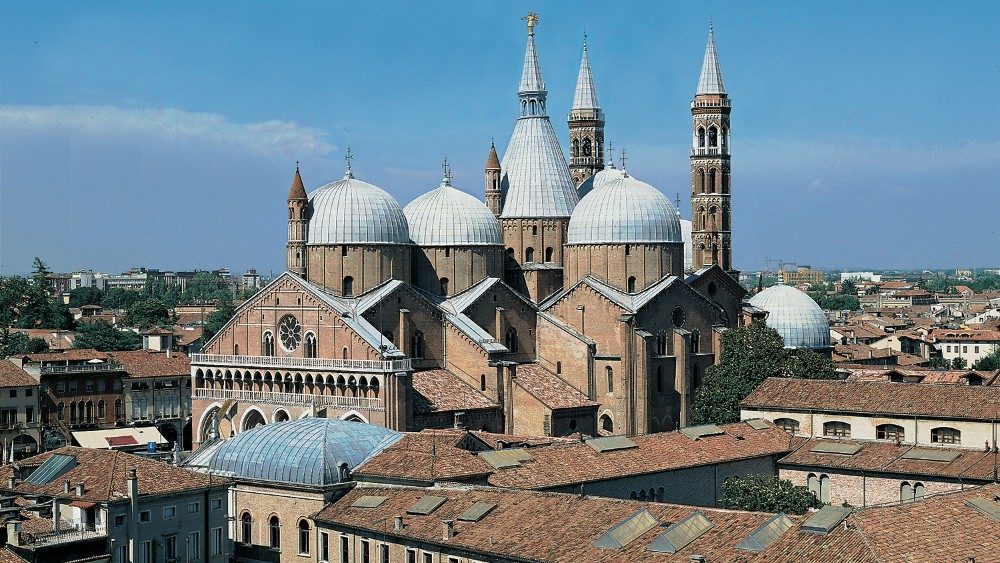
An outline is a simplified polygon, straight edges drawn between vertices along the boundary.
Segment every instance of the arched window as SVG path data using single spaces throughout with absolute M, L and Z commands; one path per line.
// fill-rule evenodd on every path
M 348 349 L 347 347 L 343 347 L 342 350 L 342 359 L 347 359 L 348 357 Z
M 547 247 L 545 250 L 545 262 L 553 262 L 554 250 L 552 247 Z
M 439 279 L 440 290 L 440 294 L 444 296 L 449 296 L 449 279 L 445 277 Z
M 525 261 L 528 262 L 534 262 L 534 249 L 531 247 L 527 247 L 525 250 Z
M 947 444 L 955 444 L 957 445 L 961 443 L 961 432 L 956 429 L 948 427 L 939 427 L 931 430 L 931 439 L 932 443 Z
M 604 433 L 609 434 L 613 433 L 613 422 L 610 416 L 605 414 L 600 417 L 600 423 L 601 429 Z
M 925 494 L 924 484 L 918 482 L 913 485 L 913 491 L 914 499 L 917 500 L 924 498 Z
M 592 152 L 592 147 L 590 138 L 584 138 L 582 146 L 583 157 L 587 157 L 591 156 Z
M 718 147 L 718 132 L 715 126 L 711 126 L 708 131 L 708 147 Z
M 100 400 L 98 404 L 98 411 L 97 417 L 102 420 L 106 417 L 106 405 L 104 400 Z
M 237 356 L 240 355 L 239 352 L 239 344 L 234 344 L 234 350 L 233 354 Z
M 517 332 L 514 327 L 510 327 L 507 331 L 505 337 L 505 345 L 508 349 L 510 353 L 518 353 L 518 343 Z
M 310 533 L 308 521 L 304 520 L 300 520 L 298 526 L 298 553 L 301 555 L 308 555 L 310 548 Z
M 798 420 L 787 418 L 778 418 L 772 422 L 779 428 L 790 434 L 795 434 L 799 432 L 800 424 Z
M 807 479 L 807 487 L 810 492 L 818 499 L 820 498 L 819 481 L 817 474 L 809 473 Z
M 639 499 L 638 500 L 642 501 L 646 501 L 647 499 L 647 495 L 645 490 L 641 490 L 638 494 Z
M 876 427 L 876 438 L 880 440 L 886 440 L 900 442 L 904 440 L 904 429 L 900 426 L 892 424 L 883 424 Z
M 699 148 L 704 148 L 706 141 L 706 135 L 704 127 L 699 127 L 697 133 L 698 140 L 697 142 Z
M 820 493 L 819 500 L 825 504 L 830 504 L 830 480 L 829 476 L 825 474 L 821 474 L 819 478 L 819 487 Z
M 59 402 L 56 407 L 57 419 L 61 421 L 62 420 L 64 420 L 65 412 L 65 407 L 64 403 L 60 402 Z
M 659 502 L 664 502 L 665 500 L 665 491 L 663 487 L 658 487 L 656 490 L 656 501 Z
M 343 296 L 348 297 L 353 296 L 353 286 L 354 280 L 352 276 L 346 276 L 343 280 L 343 290 L 342 292 Z
M 909 482 L 903 481 L 900 486 L 900 502 L 908 502 L 913 500 L 914 496 L 912 487 Z
M 424 337 L 422 332 L 418 330 L 413 334 L 412 339 L 412 348 L 411 357 L 418 359 L 424 357 Z
M 728 129 L 724 128 L 721 130 L 720 139 L 720 144 L 723 148 L 727 146 L 728 140 L 727 141 L 728 135 Z
M 272 332 L 268 331 L 263 334 L 262 349 L 262 356 L 274 356 L 274 337 Z
M 706 178 L 704 169 L 698 169 L 698 181 L 697 185 L 699 193 L 705 193 L 705 178 Z
M 572 144 L 572 156 L 574 157 L 578 157 L 579 155 L 579 140 L 577 139 L 573 139 Z
M 486 391 L 487 387 L 487 381 L 486 376 L 485 374 L 481 374 L 481 378 L 480 383 L 481 391 Z
M 252 515 L 248 512 L 244 512 L 241 516 L 241 530 L 240 541 L 244 544 L 252 544 Z
M 709 170 L 708 176 L 708 180 L 707 193 L 716 193 L 716 169 L 713 168 Z
M 656 385 L 658 394 L 663 392 L 663 367 L 658 365 L 656 373 Z
M 119 420 L 122 416 L 122 404 L 121 399 L 116 399 L 114 407 L 115 411 L 115 418 Z
M 635 276 L 629 276 L 627 280 L 627 293 L 635 293 L 636 289 L 636 280 Z
M 690 339 L 690 350 L 692 354 L 696 354 L 700 353 L 700 333 L 697 329 L 691 332 Z
M 305 344 L 304 349 L 305 357 L 310 358 L 317 358 L 317 342 L 315 334 L 311 332 L 306 334 L 305 340 Z
M 269 520 L 269 547 L 274 548 L 280 548 L 280 523 L 277 515 L 272 515 Z
M 828 437 L 849 438 L 851 435 L 851 427 L 849 423 L 838 421 L 831 421 L 823 424 L 823 435 Z
M 657 349 L 656 351 L 658 356 L 663 356 L 667 355 L 667 338 L 666 333 L 662 332 L 657 335 Z
M 610 366 L 606 366 L 605 370 L 606 374 L 607 386 L 608 393 L 614 393 L 614 377 L 613 368 Z

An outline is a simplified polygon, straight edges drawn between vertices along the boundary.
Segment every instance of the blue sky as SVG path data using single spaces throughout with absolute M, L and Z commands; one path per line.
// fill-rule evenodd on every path
M 502 152 L 514 125 L 525 32 L 521 17 L 531 9 L 541 14 L 537 43 L 553 121 L 564 145 L 583 32 L 587 32 L 598 94 L 607 117 L 607 139 L 628 151 L 630 172 L 672 197 L 680 192 L 683 214 L 688 215 L 690 104 L 700 69 L 708 21 L 714 21 L 720 60 L 733 105 L 734 260 L 744 270 L 760 269 L 766 257 L 829 268 L 1000 266 L 996 213 L 1000 199 L 1000 7 L 995 3 L 882 2 L 695 3 L 521 2 L 323 2 L 262 2 L 9 3 L 0 24 L 0 274 L 26 272 L 36 254 L 61 272 L 86 267 L 115 273 L 130 266 L 282 270 L 285 238 L 285 197 L 297 159 L 309 190 L 342 176 L 344 149 L 353 147 L 357 175 L 390 191 L 403 205 L 438 183 L 445 154 L 455 169 L 455 185 L 480 196 L 483 164 L 491 138 Z

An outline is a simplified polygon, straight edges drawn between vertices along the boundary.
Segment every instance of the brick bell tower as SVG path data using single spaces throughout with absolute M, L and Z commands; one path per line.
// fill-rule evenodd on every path
M 691 158 L 692 182 L 692 260 L 694 270 L 714 264 L 735 275 L 732 264 L 731 237 L 730 146 L 730 118 L 731 104 L 725 89 L 721 70 L 717 57 L 713 29 L 710 25 L 707 45 L 697 91 L 691 105 L 693 134 Z
M 589 61 L 586 34 L 583 43 L 583 51 L 573 105 L 568 117 L 570 157 L 569 164 L 571 176 L 576 186 L 604 168 L 604 114 L 599 104 Z
M 306 277 L 306 243 L 308 199 L 300 173 L 298 163 L 296 163 L 296 170 L 291 184 L 287 202 L 288 206 L 288 242 L 286 248 L 286 269 L 302 277 Z

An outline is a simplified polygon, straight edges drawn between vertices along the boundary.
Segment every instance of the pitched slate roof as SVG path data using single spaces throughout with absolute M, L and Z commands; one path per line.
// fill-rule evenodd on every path
M 740 404 L 745 409 L 790 410 L 813 410 L 827 412 L 916 416 L 978 420 L 991 420 L 1000 416 L 1000 387 L 992 386 L 936 385 L 914 383 L 900 383 L 877 381 L 812 380 L 781 378 L 768 378 Z

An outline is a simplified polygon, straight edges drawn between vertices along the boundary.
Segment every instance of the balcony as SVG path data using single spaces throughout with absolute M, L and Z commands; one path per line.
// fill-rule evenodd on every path
M 411 359 L 385 360 L 365 360 L 260 356 L 202 354 L 191 354 L 191 362 L 193 366 L 198 365 L 245 368 L 249 367 L 302 369 L 315 370 L 329 370 L 342 372 L 388 373 L 413 370 Z
M 69 543 L 107 537 L 107 529 L 105 525 L 85 524 L 80 524 L 75 527 L 58 531 L 53 531 L 35 535 L 27 532 L 21 532 L 21 545 L 28 547 L 34 548 L 65 543 Z
M 700 108 L 704 107 L 711 108 L 715 107 L 722 108 L 728 108 L 732 104 L 728 98 L 715 98 L 711 99 L 697 99 L 691 102 L 691 108 Z
M 713 147 L 709 148 L 703 147 L 697 147 L 693 149 L 693 156 L 713 156 L 728 155 L 729 151 L 724 147 Z
M 300 393 L 293 393 L 228 389 L 218 389 L 196 388 L 193 392 L 194 399 L 215 400 L 223 401 L 231 399 L 242 402 L 276 405 L 293 406 L 306 406 L 315 405 L 319 407 L 330 407 L 340 409 L 348 409 L 378 411 L 384 411 L 383 401 L 379 398 L 319 395 Z
M 90 373 L 103 372 L 114 372 L 123 371 L 123 367 L 120 364 L 112 362 L 101 362 L 103 363 L 68 365 L 55 365 L 41 366 L 40 373 L 44 375 L 63 374 Z

